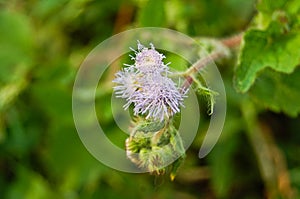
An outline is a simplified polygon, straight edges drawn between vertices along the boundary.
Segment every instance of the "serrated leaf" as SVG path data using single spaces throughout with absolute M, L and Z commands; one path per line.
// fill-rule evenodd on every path
M 276 71 L 286 73 L 291 73 L 300 62 L 300 40 L 299 27 L 300 23 L 298 19 L 299 17 L 300 2 L 295 0 L 288 1 L 286 0 L 273 1 L 267 0 L 261 0 L 257 6 L 259 11 L 255 19 L 255 26 L 247 31 L 244 36 L 243 45 L 239 59 L 235 75 L 234 82 L 236 89 L 241 92 L 245 92 L 248 91 L 255 81 L 257 73 L 268 67 L 272 68 Z
M 292 33 L 276 37 L 265 31 L 255 30 L 250 30 L 245 34 L 244 39 L 245 46 L 242 50 L 241 55 L 239 59 L 239 63 L 236 71 L 234 84 L 238 91 L 243 92 L 247 92 L 254 82 L 256 78 L 257 73 L 267 67 L 271 68 L 278 72 L 291 73 L 294 69 L 300 62 L 300 34 Z
M 260 104 L 276 112 L 283 112 L 291 116 L 297 116 L 300 112 L 300 105 L 299 101 L 300 97 L 300 86 L 299 82 L 300 78 L 300 68 L 297 68 L 292 74 L 288 74 L 280 73 L 274 71 L 270 69 L 265 70 L 258 78 L 257 82 L 253 86 L 250 91 L 251 96 Z
M 280 72 L 291 73 L 294 69 L 299 63 L 300 59 L 300 34 L 292 34 L 284 35 L 281 37 L 276 38 L 272 38 L 269 34 L 263 31 L 257 30 L 249 30 L 244 37 L 245 45 L 242 51 L 239 64 L 235 75 L 235 80 L 234 82 L 237 89 L 242 92 L 246 92 L 251 86 L 254 82 L 256 78 L 257 73 L 267 67 L 269 67 L 275 70 Z

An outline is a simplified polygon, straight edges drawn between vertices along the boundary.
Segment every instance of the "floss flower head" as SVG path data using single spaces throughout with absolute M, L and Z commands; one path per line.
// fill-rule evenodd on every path
M 151 48 L 148 49 L 138 42 L 138 51 L 132 49 L 135 53 L 136 57 L 130 56 L 136 62 L 132 65 L 124 64 L 129 67 L 116 73 L 116 78 L 112 81 L 118 85 L 113 88 L 117 97 L 124 98 L 127 102 L 124 106 L 125 111 L 132 103 L 134 106 L 133 110 L 135 115 L 141 114 L 142 115 L 146 115 L 146 119 L 160 120 L 161 121 L 168 118 L 176 113 L 180 112 L 180 106 L 183 106 L 183 100 L 185 93 L 181 93 L 174 82 L 165 75 L 170 74 L 168 65 L 164 64 L 162 60 L 165 56 L 156 51 L 152 43 L 150 44 Z
M 132 66 L 121 71 L 119 71 L 115 74 L 116 78 L 112 81 L 114 82 L 118 84 L 118 85 L 114 87 L 115 95 L 116 93 L 117 97 L 123 98 L 127 100 L 127 102 L 124 106 L 125 109 L 127 109 L 133 101 L 134 98 L 132 97 L 135 93 L 141 86 L 139 82 L 139 80 L 138 76 L 135 71 L 134 73 Z
M 134 108 L 134 112 L 136 115 L 140 113 L 143 114 L 148 113 L 146 119 L 152 118 L 156 118 L 162 121 L 166 115 L 168 117 L 180 111 L 179 107 L 183 105 L 183 97 L 180 93 L 176 87 L 175 83 L 169 78 L 165 76 L 161 76 L 160 74 L 152 74 L 154 75 L 149 75 L 144 78 L 142 82 L 142 89 L 137 91 L 133 95 L 135 104 Z
M 133 49 L 132 49 L 135 53 L 136 56 L 135 57 L 131 56 L 132 59 L 135 60 L 134 67 L 139 71 L 143 73 L 147 73 L 154 72 L 156 73 L 167 72 L 169 68 L 168 68 L 167 64 L 165 65 L 162 60 L 166 57 L 155 50 L 154 44 L 150 43 L 150 48 L 147 48 L 144 46 L 138 41 L 138 51 L 136 51 Z

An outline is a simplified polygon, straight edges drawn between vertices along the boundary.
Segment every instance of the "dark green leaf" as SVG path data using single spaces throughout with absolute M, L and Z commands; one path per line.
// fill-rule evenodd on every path
M 291 116 L 296 116 L 300 111 L 300 105 L 299 101 L 300 97 L 300 86 L 299 82 L 300 78 L 300 68 L 298 68 L 291 74 L 285 74 L 276 72 L 269 69 L 266 70 L 259 76 L 257 81 L 250 91 L 251 94 L 258 103 L 276 112 L 280 112 L 282 111 L 287 114 Z

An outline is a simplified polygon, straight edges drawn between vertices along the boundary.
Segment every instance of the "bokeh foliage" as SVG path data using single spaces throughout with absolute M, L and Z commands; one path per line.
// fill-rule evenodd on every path
M 87 54 L 99 43 L 114 34 L 124 30 L 137 27 L 156 26 L 174 29 L 195 37 L 226 37 L 243 31 L 260 23 L 264 24 L 260 30 L 250 30 L 245 37 L 246 44 L 241 55 L 250 59 L 265 58 L 261 51 L 260 45 L 256 45 L 256 38 L 265 41 L 265 36 L 270 34 L 277 39 L 282 40 L 271 23 L 276 25 L 278 21 L 272 21 L 272 11 L 277 8 L 280 18 L 284 9 L 288 9 L 288 15 L 297 16 L 288 18 L 295 24 L 299 19 L 298 0 L 284 7 L 284 1 L 262 1 L 258 6 L 255 0 L 189 0 L 185 1 L 175 0 L 162 1 L 158 0 L 112 0 L 108 1 L 76 0 L 32 0 L 28 1 L 12 0 L 0 2 L 0 198 L 164 198 L 265 198 L 297 198 L 297 194 L 300 190 L 300 161 L 299 157 L 300 145 L 300 119 L 297 115 L 299 111 L 299 68 L 292 74 L 282 74 L 267 68 L 263 74 L 258 74 L 255 82 L 249 93 L 239 94 L 233 87 L 233 77 L 237 56 L 221 61 L 218 65 L 226 86 L 228 105 L 226 123 L 220 139 L 212 152 L 205 159 L 198 159 L 198 154 L 209 120 L 205 103 L 201 107 L 202 115 L 199 132 L 194 142 L 187 152 L 187 157 L 174 182 L 169 182 L 168 178 L 151 176 L 147 174 L 127 174 L 113 170 L 101 164 L 91 156 L 80 141 L 73 123 L 71 104 L 72 88 L 77 70 Z M 120 132 L 114 123 L 107 98 L 111 95 L 111 89 L 100 88 L 96 100 L 100 123 L 111 133 L 107 136 L 121 147 L 126 136 Z M 296 68 L 299 64 L 299 46 L 294 46 L 291 50 L 296 56 L 285 56 L 279 68 L 291 67 Z M 273 51 L 276 45 L 265 52 L 270 59 L 266 64 L 281 56 L 280 51 Z M 180 60 L 170 58 L 173 64 L 181 64 Z M 109 84 L 113 76 L 108 74 L 105 80 Z M 281 110 L 294 116 L 294 119 L 279 112 Z M 246 91 L 251 80 L 239 90 Z M 285 41 L 296 43 L 288 37 Z M 290 66 L 285 66 L 286 62 L 291 62 Z M 299 30 L 299 25 L 295 25 L 295 29 Z M 299 32 L 294 38 L 299 39 Z M 243 67 L 244 62 L 238 66 Z

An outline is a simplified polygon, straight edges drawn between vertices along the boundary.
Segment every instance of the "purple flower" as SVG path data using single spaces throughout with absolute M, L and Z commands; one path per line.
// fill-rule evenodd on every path
M 141 86 L 139 82 L 138 74 L 130 67 L 123 70 L 119 71 L 115 74 L 116 78 L 112 81 L 118 85 L 114 87 L 114 92 L 115 90 L 116 97 L 123 98 L 127 100 L 127 102 L 124 106 L 125 109 L 127 109 L 130 105 L 131 104 L 133 99 L 132 96 Z
M 168 118 L 176 113 L 180 112 L 180 106 L 183 106 L 183 99 L 184 95 L 178 89 L 175 83 L 165 75 L 170 74 L 168 65 L 164 64 L 162 60 L 165 56 L 156 51 L 153 45 L 149 44 L 152 48 L 148 49 L 138 42 L 138 51 L 133 50 L 136 56 L 131 58 L 136 62 L 132 65 L 124 64 L 129 67 L 116 73 L 116 78 L 112 81 L 118 85 L 113 88 L 117 97 L 125 98 L 127 102 L 124 106 L 125 111 L 131 104 L 135 105 L 133 110 L 135 115 L 141 114 L 142 115 L 146 115 L 146 119 L 160 120 L 161 121 Z
M 157 51 L 155 49 L 154 45 L 150 43 L 150 48 L 147 48 L 138 42 L 138 51 L 132 50 L 134 51 L 136 56 L 135 57 L 131 56 L 132 59 L 135 60 L 134 66 L 139 72 L 144 73 L 157 73 L 168 72 L 168 64 L 164 64 L 162 60 L 166 57 L 165 56 Z
M 179 107 L 183 105 L 183 97 L 178 90 L 175 83 L 169 78 L 165 76 L 161 76 L 160 74 L 152 74 L 145 77 L 142 82 L 142 88 L 133 94 L 134 110 L 134 115 L 141 114 L 147 114 L 146 119 L 153 118 L 162 121 L 166 116 L 167 118 L 180 111 Z

